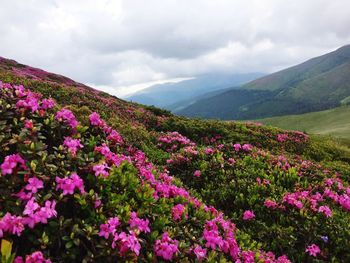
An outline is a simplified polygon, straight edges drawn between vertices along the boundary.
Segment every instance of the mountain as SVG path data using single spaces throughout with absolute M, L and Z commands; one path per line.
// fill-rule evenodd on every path
M 245 122 L 203 120 L 178 117 L 165 110 L 127 102 L 64 77 L 20 64 L 10 60 L 0 59 L 0 215 L 1 261 L 6 262 L 252 262 L 350 262 L 350 228 L 350 150 L 329 138 Z
M 175 107 L 182 107 L 187 106 L 188 103 L 193 101 L 197 97 L 209 92 L 231 87 L 239 86 L 247 82 L 262 76 L 262 73 L 250 73 L 246 74 L 208 74 L 197 76 L 191 79 L 184 80 L 176 83 L 170 83 L 158 84 L 135 93 L 127 98 L 127 100 L 149 105 L 160 107 L 171 110 Z
M 344 106 L 322 111 L 314 112 L 296 115 L 287 115 L 280 117 L 275 117 L 257 120 L 263 123 L 263 124 L 290 130 L 298 130 L 303 131 L 314 134 L 318 134 L 331 135 L 338 138 L 344 139 L 350 142 L 350 106 Z
M 224 93 L 200 100 L 187 107 L 176 112 L 181 115 L 207 118 L 234 119 L 251 119 L 285 115 L 288 114 L 297 114 L 328 109 L 339 106 L 350 101 L 350 44 L 325 55 L 311 59 L 301 64 L 266 76 L 255 80 L 243 85 L 241 89 L 226 91 Z M 214 112 L 211 110 L 215 108 Z

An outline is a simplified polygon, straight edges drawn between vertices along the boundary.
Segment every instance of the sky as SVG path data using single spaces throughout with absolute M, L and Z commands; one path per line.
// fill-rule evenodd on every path
M 0 0 L 0 56 L 13 59 L 25 64 L 41 68 L 48 71 L 64 75 L 78 81 L 122 97 L 130 93 L 154 84 L 170 81 L 174 82 L 208 73 L 233 73 L 263 72 L 268 73 L 302 62 L 307 59 L 323 54 L 350 43 L 350 0 L 188 0 L 24 0 Z

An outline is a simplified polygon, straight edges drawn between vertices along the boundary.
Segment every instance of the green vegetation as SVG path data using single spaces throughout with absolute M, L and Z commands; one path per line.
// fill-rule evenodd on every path
M 344 106 L 328 110 L 303 114 L 297 115 L 288 115 L 280 117 L 276 117 L 257 120 L 264 124 L 282 128 L 283 129 L 304 131 L 305 132 L 313 134 L 329 135 L 350 141 L 350 106 Z
M 26 262 L 35 262 L 34 257 L 50 258 L 52 262 L 161 262 L 166 261 L 189 262 L 264 262 L 350 262 L 350 151 L 332 139 L 252 123 L 193 119 L 175 116 L 167 111 L 126 102 L 105 93 L 97 91 L 68 79 L 25 66 L 16 67 L 15 62 L 0 63 L 0 80 L 11 84 L 0 84 L 0 236 L 2 240 L 1 257 L 11 263 L 14 256 L 19 263 L 26 256 Z M 46 106 L 50 97 L 56 102 L 56 106 Z M 36 94 L 28 92 L 17 84 L 22 84 Z

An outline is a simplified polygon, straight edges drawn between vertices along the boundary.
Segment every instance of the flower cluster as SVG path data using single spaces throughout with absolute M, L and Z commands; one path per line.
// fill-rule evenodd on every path
M 31 198 L 27 203 L 24 210 L 23 214 L 27 216 L 23 218 L 23 223 L 33 229 L 35 225 L 39 223 L 46 224 L 48 219 L 52 218 L 57 216 L 57 213 L 55 209 L 56 205 L 56 201 L 48 201 L 50 200 L 45 201 L 45 205 L 42 207 L 37 203 L 36 202 L 34 198 Z
M 38 110 L 39 108 L 39 101 L 40 97 L 37 94 L 30 92 L 29 91 L 26 95 L 25 99 L 22 99 L 17 102 L 16 105 L 17 108 L 22 109 L 20 108 L 31 110 L 29 111 L 34 112 Z
M 194 249 L 193 250 L 193 251 L 196 256 L 197 260 L 201 261 L 206 258 L 207 251 L 206 249 L 201 247 L 200 245 L 196 245 Z
M 71 127 L 74 132 L 78 124 L 78 122 L 75 117 L 73 113 L 69 110 L 64 108 L 62 109 L 56 113 L 56 117 L 55 115 L 56 120 L 60 121 L 64 121 L 65 122 Z
M 4 161 L 1 165 L 1 171 L 2 175 L 11 174 L 12 174 L 19 168 L 21 168 L 23 170 L 27 169 L 25 163 L 24 159 L 18 154 L 12 154 L 14 155 L 10 155 L 6 156 Z
M 36 251 L 31 254 L 26 256 L 24 261 L 22 257 L 16 257 L 13 262 L 14 263 L 51 263 L 51 260 L 45 258 L 42 252 L 40 251 Z
M 70 137 L 65 137 L 64 143 L 63 144 L 68 150 L 72 155 L 72 156 L 76 156 L 78 149 L 84 148 L 79 139 L 74 139 Z
M 310 256 L 317 257 L 317 255 L 321 252 L 320 248 L 316 245 L 314 244 L 312 244 L 306 248 L 306 251 Z
M 139 241 L 135 232 L 131 231 L 128 234 L 124 232 L 117 233 L 117 228 L 121 225 L 120 221 L 118 217 L 114 217 L 108 219 L 107 223 L 100 225 L 99 236 L 103 237 L 107 240 L 111 236 L 113 241 L 112 244 L 112 248 L 118 247 L 121 254 L 125 255 L 129 250 L 137 255 L 139 255 L 141 247 Z M 149 232 L 148 223 L 146 227 L 143 221 L 143 230 Z
M 189 140 L 189 139 L 177 132 L 172 132 L 161 136 L 158 139 L 158 146 L 165 149 L 166 151 L 171 152 L 172 152 L 179 149 L 181 147 L 190 146 L 194 146 L 195 144 Z
M 175 205 L 172 209 L 172 216 L 174 221 L 178 221 L 181 220 L 184 214 L 186 209 L 184 205 L 180 204 Z
M 84 187 L 84 183 L 82 179 L 76 174 L 78 173 L 73 173 L 69 176 L 71 177 L 63 177 L 65 178 L 56 177 L 55 182 L 56 180 L 57 185 L 56 188 L 57 190 L 61 190 L 63 191 L 63 195 L 73 194 L 76 188 L 77 189 L 79 190 L 81 194 L 85 193 Z
M 253 148 L 254 147 L 250 144 L 244 144 L 242 145 L 238 143 L 237 143 L 233 145 L 234 150 L 237 152 L 240 152 L 238 151 L 242 150 L 246 152 L 248 152 L 252 150 Z
M 255 215 L 253 211 L 247 210 L 243 213 L 243 220 L 249 221 L 253 219 L 254 217 L 255 219 Z
M 108 239 L 110 235 L 114 236 L 116 232 L 117 227 L 120 225 L 120 221 L 118 217 L 114 217 L 108 219 L 107 223 L 103 224 L 100 225 L 99 237 L 100 235 L 106 239 Z
M 164 232 L 162 235 L 162 237 L 160 240 L 156 240 L 154 247 L 154 250 L 157 256 L 169 261 L 173 260 L 174 254 L 179 253 L 178 245 L 179 243 L 178 241 L 170 238 L 168 232 Z
M 90 113 L 89 119 L 92 126 L 98 126 L 103 127 L 105 124 L 106 123 L 102 120 L 101 119 L 99 114 L 95 112 L 94 111 L 91 115 Z
M 93 170 L 95 173 L 95 175 L 96 177 L 100 176 L 104 177 L 108 177 L 109 175 L 108 169 L 109 169 L 108 165 L 105 163 L 101 163 L 103 164 L 97 164 L 93 166 Z
M 79 258 L 86 258 L 91 261 L 100 256 L 110 260 L 124 260 L 144 261 L 151 260 L 188 261 L 212 259 L 239 262 L 289 262 L 286 256 L 277 257 L 274 253 L 262 251 L 268 244 L 275 252 L 297 253 L 296 257 L 306 261 L 308 254 L 329 259 L 332 252 L 336 257 L 347 254 L 341 243 L 333 243 L 336 229 L 344 228 L 350 206 L 350 190 L 345 176 L 335 173 L 330 167 L 327 171 L 315 162 L 304 160 L 302 156 L 291 155 L 287 146 L 281 152 L 272 144 L 267 147 L 264 138 L 269 136 L 271 142 L 276 144 L 276 132 L 260 134 L 264 127 L 247 127 L 239 123 L 227 124 L 229 128 L 211 132 L 206 128 L 201 133 L 191 135 L 196 144 L 179 133 L 158 133 L 162 128 L 158 116 L 143 122 L 142 117 L 129 123 L 134 128 L 146 128 L 149 133 L 125 134 L 125 140 L 95 112 L 90 115 L 90 127 L 79 126 L 73 137 L 66 125 L 76 131 L 78 123 L 72 112 L 64 108 L 56 113 L 52 108 L 55 102 L 42 100 L 24 89 L 1 84 L 5 89 L 0 91 L 10 108 L 0 108 L 0 122 L 8 124 L 8 116 L 23 117 L 25 124 L 0 131 L 0 143 L 4 152 L 1 156 L 1 175 L 12 175 L 0 177 L 5 186 L 1 189 L 7 200 L 0 200 L 0 205 L 4 210 L 0 223 L 0 236 L 13 240 L 16 253 L 26 255 L 41 248 L 42 252 L 33 255 L 34 261 L 45 262 L 44 255 L 57 255 L 57 261 L 75 261 Z M 327 228 L 327 236 L 317 223 L 308 233 L 314 242 L 322 242 L 322 253 L 315 247 L 304 245 L 304 231 L 297 232 L 300 218 L 309 225 L 309 218 L 321 221 Z M 295 230 L 296 243 L 287 248 L 283 246 L 283 235 L 277 236 L 278 248 L 267 238 L 281 229 L 280 221 L 287 227 L 290 223 Z M 145 148 L 150 154 L 147 159 L 146 154 L 126 142 L 141 140 L 143 135 L 153 142 L 159 138 L 159 149 L 155 151 L 146 144 Z M 213 203 L 234 219 L 240 229 L 236 232 L 236 226 L 214 207 L 208 206 L 189 193 L 197 190 L 203 199 Z M 150 115 L 150 111 L 134 108 L 130 109 L 130 104 L 118 104 L 121 112 L 128 112 L 127 116 Z M 115 107 L 114 102 L 106 97 L 101 108 L 97 103 L 88 107 L 101 111 L 108 106 Z M 291 138 L 302 137 L 292 132 L 284 132 Z M 172 128 L 165 117 L 161 117 L 167 126 L 166 132 Z M 229 129 L 244 130 L 238 134 L 230 133 Z M 343 232 L 338 240 L 346 240 L 346 231 Z M 252 144 L 232 144 L 233 140 Z M 59 230 L 64 238 L 53 236 Z M 259 230 L 259 243 L 254 239 Z M 38 109 L 33 101 L 32 96 L 37 99 Z M 273 219 L 275 229 L 270 228 Z M 156 166 L 150 160 L 157 160 Z M 79 94 L 79 98 L 84 98 L 84 94 Z M 62 153 L 62 145 L 67 150 Z M 191 133 L 185 130 L 187 137 Z
M 149 220 L 147 219 L 141 219 L 138 217 L 136 212 L 132 212 L 130 216 L 129 223 L 131 229 L 135 229 L 141 232 L 148 233 L 150 232 L 149 224 Z

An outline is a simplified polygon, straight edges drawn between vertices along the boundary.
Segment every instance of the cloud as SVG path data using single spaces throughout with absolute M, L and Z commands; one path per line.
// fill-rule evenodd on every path
M 213 72 L 271 72 L 301 62 L 306 59 L 328 52 L 350 42 L 350 3 L 346 0 L 331 1 L 327 0 L 292 1 L 268 0 L 216 0 L 150 0 L 146 1 L 136 0 L 49 0 L 45 1 L 33 0 L 2 0 L 0 11 L 0 33 L 2 37 L 0 48 L 0 55 L 51 71 L 66 75 L 78 81 L 95 85 L 113 88 L 116 92 L 144 84 Z

